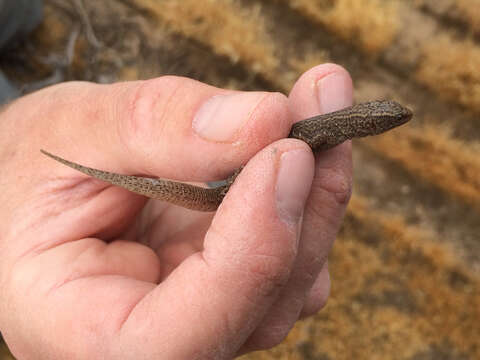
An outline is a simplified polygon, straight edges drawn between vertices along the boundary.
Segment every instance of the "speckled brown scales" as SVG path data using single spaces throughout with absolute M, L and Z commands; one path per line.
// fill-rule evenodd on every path
M 313 151 L 320 151 L 329 149 L 349 139 L 362 137 L 380 134 L 405 123 L 409 121 L 412 115 L 410 110 L 395 102 L 386 100 L 384 101 L 374 101 L 358 104 L 339 111 L 320 115 L 300 121 L 294 124 L 289 135 L 290 138 L 295 138 L 304 141 L 311 147 Z
M 63 164 L 90 176 L 124 188 L 132 192 L 146 196 L 153 199 L 157 199 L 165 201 L 187 208 L 193 208 L 200 211 L 214 211 L 218 206 L 218 200 L 220 196 L 224 196 L 227 190 L 223 186 L 211 189 L 207 189 L 184 183 L 160 179 L 120 174 L 96 169 L 88 167 L 63 159 L 44 150 L 40 152 L 50 157 Z
M 327 150 L 349 139 L 379 134 L 408 122 L 412 116 L 412 111 L 393 101 L 373 101 L 356 105 L 339 111 L 317 116 L 295 123 L 288 137 L 303 140 L 315 151 Z M 217 209 L 241 169 L 237 170 L 232 176 L 227 179 L 225 185 L 214 188 L 204 188 L 184 183 L 167 180 L 119 174 L 90 168 L 64 159 L 45 151 L 41 149 L 42 153 L 74 169 L 93 177 L 124 188 L 135 193 L 151 198 L 169 202 L 190 209 L 202 211 L 213 211 Z

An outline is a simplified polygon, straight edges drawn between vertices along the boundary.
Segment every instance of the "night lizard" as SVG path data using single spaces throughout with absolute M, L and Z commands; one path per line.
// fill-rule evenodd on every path
M 383 100 L 363 103 L 352 106 L 339 111 L 312 117 L 298 122 L 294 124 L 288 137 L 303 140 L 315 151 L 327 150 L 349 139 L 380 134 L 405 123 L 411 119 L 412 111 L 393 101 Z M 216 211 L 241 169 L 239 169 L 225 181 L 225 184 L 214 188 L 205 188 L 175 181 L 129 175 L 125 175 L 99 170 L 81 165 L 64 159 L 41 149 L 42 153 L 61 163 L 90 176 L 124 188 L 135 193 L 151 198 L 169 202 L 189 209 L 203 211 Z

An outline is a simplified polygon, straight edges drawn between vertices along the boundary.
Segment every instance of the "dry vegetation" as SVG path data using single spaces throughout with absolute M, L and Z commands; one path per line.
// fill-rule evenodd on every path
M 359 42 L 360 48 L 366 52 L 373 55 L 384 49 L 390 44 L 397 34 L 398 25 L 396 7 L 396 1 L 374 0 L 359 1 L 355 0 L 282 0 L 287 2 L 290 6 L 306 16 L 328 28 L 333 33 L 347 41 L 353 43 Z
M 109 48 L 102 58 L 108 63 L 108 55 L 124 61 L 118 68 L 117 79 L 132 79 L 142 72 L 158 75 L 155 55 L 163 45 L 151 40 L 152 33 L 181 55 L 170 59 L 179 74 L 191 75 L 190 69 L 199 67 L 199 59 L 204 59 L 203 79 L 218 86 L 288 91 L 298 76 L 307 69 L 326 60 L 340 63 L 350 70 L 354 80 L 370 84 L 358 96 L 363 99 L 385 93 L 412 106 L 416 114 L 413 125 L 366 141 L 356 151 L 370 151 L 380 164 L 387 159 L 411 177 L 409 188 L 420 188 L 420 182 L 437 194 L 442 206 L 449 209 L 451 199 L 459 199 L 469 211 L 480 213 L 480 144 L 480 126 L 476 114 L 480 113 L 480 51 L 478 39 L 473 36 L 480 28 L 479 0 L 413 0 L 409 1 L 387 0 L 210 0 L 201 2 L 190 0 L 107 0 L 88 4 L 93 26 Z M 326 309 L 316 317 L 298 324 L 284 343 L 271 351 L 248 355 L 244 359 L 381 359 L 480 358 L 480 348 L 476 343 L 480 335 L 480 277 L 471 269 L 480 266 L 480 243 L 474 243 L 468 264 L 459 249 L 465 240 L 463 233 L 480 240 L 480 235 L 460 220 L 457 231 L 445 242 L 445 232 L 429 223 L 412 224 L 407 210 L 421 204 L 434 215 L 436 209 L 419 195 L 409 199 L 410 205 L 391 212 L 380 196 L 383 187 L 388 188 L 395 173 L 386 173 L 380 187 L 362 186 L 363 192 L 352 197 L 344 227 L 329 261 L 334 280 L 332 296 Z M 109 37 L 115 27 L 124 28 L 126 19 L 138 27 L 131 40 L 137 49 L 126 59 L 123 38 Z M 74 61 L 77 77 L 81 79 L 82 70 L 91 69 L 89 43 L 80 36 Z M 48 0 L 47 19 L 62 33 L 63 20 L 68 17 L 56 0 Z M 62 34 L 53 40 L 45 30 L 37 40 L 43 48 L 55 47 L 65 41 Z M 361 179 L 383 174 L 376 164 L 357 168 L 365 169 Z M 444 21 L 456 16 L 467 24 L 472 33 L 458 30 L 460 25 Z M 72 15 L 70 27 L 78 20 Z
M 441 97 L 453 103 L 459 104 L 476 112 L 480 112 L 480 76 L 478 70 L 480 66 L 480 47 L 474 35 L 480 32 L 480 12 L 478 11 L 480 4 L 478 0 L 416 0 L 410 2 L 419 10 L 427 9 L 427 13 L 433 16 L 426 16 L 421 12 L 425 21 L 425 32 L 429 36 L 419 37 L 412 32 L 404 31 L 401 36 L 412 37 L 411 47 L 406 50 L 416 54 L 410 58 L 420 61 L 407 65 L 413 65 L 416 79 L 420 84 L 424 85 Z M 418 24 L 421 30 L 422 24 Z
M 401 352 L 403 358 L 408 358 L 424 346 L 417 339 L 423 337 L 432 343 L 440 338 L 448 338 L 454 348 L 478 358 L 480 354 L 476 338 L 464 335 L 472 330 L 479 334 L 476 322 L 480 315 L 480 277 L 459 261 L 455 256 L 455 251 L 446 244 L 439 245 L 433 232 L 406 224 L 401 217 L 378 211 L 368 206 L 365 198 L 353 197 L 350 208 L 351 215 L 354 219 L 355 227 L 348 223 L 345 232 L 350 245 L 355 248 L 355 244 L 362 235 L 356 224 L 361 223 L 366 229 L 364 236 L 368 239 L 373 228 L 379 232 L 380 242 L 372 245 L 366 242 L 369 254 L 365 259 L 371 265 L 366 268 L 368 272 L 356 277 L 358 263 L 353 259 L 354 268 L 341 277 L 354 277 L 353 281 L 367 281 L 361 287 L 351 290 L 353 285 L 342 287 L 342 295 L 347 295 L 352 301 L 360 294 L 376 297 L 390 293 L 401 300 L 397 303 L 395 299 L 388 301 L 383 300 L 387 306 L 380 311 L 374 311 L 367 315 L 372 310 L 363 305 L 364 314 L 359 313 L 359 318 L 368 323 L 372 333 L 365 335 L 372 341 L 383 333 L 392 335 L 392 341 L 382 345 L 390 348 L 383 353 L 391 354 Z M 344 263 L 341 244 L 333 258 Z M 349 349 L 343 358 L 356 358 Z M 393 279 L 390 272 L 393 268 L 397 275 Z M 458 294 L 459 284 L 464 294 Z M 340 266 L 339 271 L 349 270 Z M 385 267 L 391 269 L 385 273 Z M 385 327 L 376 330 L 376 326 Z M 410 349 L 401 349 L 407 345 Z M 364 356 L 359 351 L 358 356 Z
M 436 186 L 445 192 L 459 197 L 480 211 L 480 159 L 478 155 L 480 150 L 480 143 L 468 144 L 451 136 L 451 128 L 427 126 L 416 128 L 406 127 L 394 133 L 388 133 L 381 137 L 372 138 L 366 144 L 388 158 L 395 160 L 413 174 Z
M 456 0 L 455 2 L 456 6 L 462 15 L 466 20 L 474 32 L 480 33 L 480 14 L 478 10 L 480 7 L 480 0 Z
M 236 2 L 232 0 L 209 0 L 200 2 L 193 0 L 186 0 L 182 1 L 168 0 L 159 2 L 154 0 L 133 0 L 135 4 L 150 11 L 161 21 L 172 29 L 207 45 L 220 55 L 228 56 L 233 63 L 241 61 L 255 72 L 265 72 L 274 71 L 278 65 L 274 47 L 263 25 L 263 19 L 259 13 L 259 6 L 248 9 L 243 8 Z
M 420 9 L 425 8 L 432 13 L 450 20 L 453 20 L 465 26 L 470 30 L 476 33 L 480 33 L 480 14 L 477 9 L 480 7 L 480 0 L 410 0 L 411 4 Z
M 418 80 L 446 99 L 458 103 L 480 113 L 480 68 L 480 48 L 476 43 L 471 40 L 460 41 L 444 36 L 429 44 L 424 48 L 423 57 L 418 67 L 417 76 Z

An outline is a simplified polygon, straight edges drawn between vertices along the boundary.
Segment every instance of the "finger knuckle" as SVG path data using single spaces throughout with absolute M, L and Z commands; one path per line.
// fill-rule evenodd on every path
M 167 124 L 168 115 L 172 107 L 176 106 L 175 95 L 178 90 L 181 86 L 181 81 L 177 78 L 173 76 L 165 76 L 157 79 L 147 80 L 140 83 L 133 91 L 130 98 L 126 116 L 121 117 L 124 121 L 119 122 L 119 134 L 129 148 L 133 147 L 145 149 L 156 144 L 158 146 L 157 140 Z
M 245 269 L 249 278 L 253 280 L 258 293 L 263 297 L 275 296 L 281 288 L 283 288 L 290 278 L 291 270 L 290 262 L 281 257 L 269 255 L 256 255 L 246 264 Z
M 350 199 L 352 192 L 353 187 L 351 178 L 345 174 L 345 172 L 338 169 L 329 168 L 327 169 L 322 169 L 319 177 L 313 182 L 312 187 L 312 191 L 319 193 L 325 193 L 330 194 L 338 205 L 346 205 Z

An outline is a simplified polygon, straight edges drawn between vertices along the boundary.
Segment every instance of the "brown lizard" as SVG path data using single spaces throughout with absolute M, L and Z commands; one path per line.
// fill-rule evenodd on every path
M 386 100 L 384 101 L 373 101 L 359 104 L 334 112 L 317 116 L 300 121 L 294 124 L 288 137 L 303 140 L 315 151 L 326 150 L 353 138 L 380 134 L 405 123 L 411 119 L 412 111 L 395 102 Z M 213 188 L 205 188 L 175 181 L 129 175 L 125 175 L 99 170 L 81 165 L 64 159 L 41 149 L 42 153 L 74 169 L 93 177 L 124 188 L 135 193 L 143 195 L 153 199 L 163 200 L 190 209 L 204 211 L 212 211 L 216 210 L 238 174 L 241 168 L 226 180 L 224 185 Z

